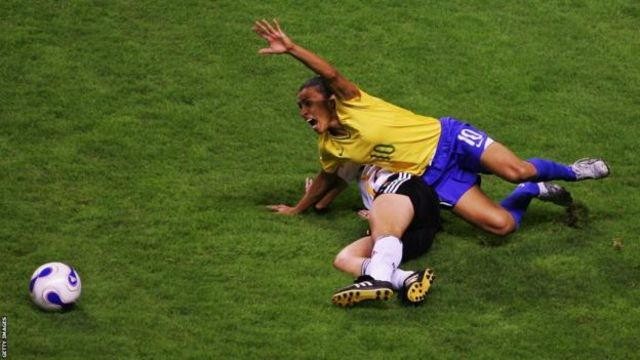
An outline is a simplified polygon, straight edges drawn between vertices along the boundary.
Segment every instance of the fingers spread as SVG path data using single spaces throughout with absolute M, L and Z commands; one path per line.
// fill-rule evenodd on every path
M 257 32 L 259 30 L 260 32 L 264 34 L 268 34 L 269 32 L 269 28 L 265 25 L 268 25 L 268 21 L 267 23 L 266 20 L 260 20 L 262 21 L 257 21 L 256 20 L 254 30 L 255 28 Z
M 276 31 L 268 21 L 263 19 L 262 22 L 263 26 L 271 33 L 275 33 Z

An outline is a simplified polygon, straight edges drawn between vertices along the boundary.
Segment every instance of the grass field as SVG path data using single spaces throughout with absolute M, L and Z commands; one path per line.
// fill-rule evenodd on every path
M 640 280 L 638 142 L 640 138 L 640 4 L 635 1 L 318 1 L 5 1 L 0 2 L 0 315 L 7 317 L 8 359 L 632 359 L 640 353 Z M 264 44 L 251 30 L 254 19 L 278 17 L 291 38 L 325 57 L 368 92 L 427 116 L 465 118 L 525 158 L 545 157 L 568 163 L 589 155 L 608 159 L 613 175 L 604 181 L 566 184 L 576 198 L 589 209 L 577 228 L 568 226 L 562 209 L 535 201 L 519 232 L 500 241 L 445 213 L 445 229 L 428 255 L 405 265 L 409 268 L 434 267 L 438 279 L 423 307 L 405 307 L 399 301 L 342 309 L 330 304 L 331 293 L 352 279 L 332 268 L 333 256 L 367 227 L 354 213 L 359 201 L 355 187 L 337 201 L 328 214 L 285 217 L 269 213 L 264 204 L 296 201 L 303 190 L 303 180 L 318 170 L 315 136 L 298 116 L 294 93 L 311 72 L 287 56 L 261 57 L 255 54 Z M 42 262 L 62 261 L 74 264 L 83 280 L 83 294 L 77 307 L 67 313 L 44 313 L 31 304 L 28 291 L 29 276 Z M 513 186 L 486 176 L 482 185 L 496 200 L 508 194 Z

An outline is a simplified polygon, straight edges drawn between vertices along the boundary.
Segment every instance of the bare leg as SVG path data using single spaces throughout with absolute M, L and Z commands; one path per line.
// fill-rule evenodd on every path
M 404 195 L 392 194 L 382 194 L 375 198 L 369 217 L 369 221 L 371 229 L 371 237 L 375 240 L 384 235 L 391 235 L 400 239 L 406 229 L 412 221 L 414 214 L 413 206 L 409 197 Z
M 605 177 L 609 175 L 609 169 L 607 164 L 601 159 L 586 158 L 578 161 L 571 165 L 562 164 L 548 159 L 534 158 L 523 160 L 518 157 L 506 147 L 499 143 L 494 142 L 483 152 L 480 161 L 484 168 L 505 180 L 515 183 L 521 183 L 529 181 L 534 182 L 543 182 L 556 180 L 573 181 L 588 179 L 597 179 Z
M 351 273 L 355 277 L 361 276 L 362 265 L 365 260 L 371 256 L 374 243 L 370 235 L 359 239 L 348 245 L 339 252 L 333 262 L 334 267 L 343 272 Z
M 529 162 L 521 159 L 505 146 L 497 142 L 493 142 L 483 153 L 480 160 L 482 166 L 487 170 L 505 180 L 514 183 L 520 183 L 534 179 L 537 175 L 535 166 Z
M 416 304 L 423 301 L 431 285 L 433 274 L 431 270 L 413 273 L 401 270 L 397 268 L 402 258 L 402 245 L 400 238 L 412 220 L 414 215 L 413 206 L 408 196 L 395 194 L 381 194 L 375 200 L 369 216 L 369 221 L 373 236 L 363 237 L 345 248 L 335 257 L 334 266 L 342 271 L 349 272 L 357 277 L 361 275 L 363 263 L 371 256 L 368 265 L 367 275 L 372 278 L 337 290 L 332 297 L 332 302 L 339 306 L 349 306 L 365 300 L 387 300 L 393 296 L 393 289 L 398 289 L 407 285 L 407 300 Z
M 390 283 L 393 273 L 402 260 L 403 248 L 401 237 L 414 217 L 414 210 L 409 197 L 404 195 L 394 194 L 380 194 L 375 200 L 372 207 L 369 220 L 374 245 L 367 272 L 373 279 Z
M 499 205 L 494 202 L 482 191 L 478 185 L 474 185 L 461 197 L 456 205 L 453 209 L 454 213 L 460 216 L 467 221 L 487 231 L 499 235 L 506 235 L 512 232 L 516 229 L 516 223 L 510 213 Z
M 339 270 L 350 273 L 357 277 L 361 275 L 362 264 L 366 258 L 371 257 L 373 248 L 375 244 L 375 239 L 384 235 L 391 235 L 400 239 L 413 218 L 414 213 L 413 206 L 409 198 L 405 195 L 389 194 L 382 194 L 375 199 L 369 218 L 370 226 L 372 230 L 372 235 L 360 238 L 341 250 L 336 257 L 333 264 Z

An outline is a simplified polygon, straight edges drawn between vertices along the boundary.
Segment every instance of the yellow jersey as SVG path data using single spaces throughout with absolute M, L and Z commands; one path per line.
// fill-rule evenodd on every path
M 349 100 L 337 100 L 336 107 L 339 120 L 346 130 L 346 136 L 335 136 L 326 131 L 319 138 L 320 161 L 323 170 L 329 173 L 334 173 L 341 164 L 347 161 L 351 161 L 360 164 L 373 164 L 390 171 L 397 172 L 406 172 L 417 175 L 421 175 L 429 164 L 434 155 L 441 132 L 441 125 L 438 119 L 422 116 L 384 101 L 360 90 L 360 97 Z

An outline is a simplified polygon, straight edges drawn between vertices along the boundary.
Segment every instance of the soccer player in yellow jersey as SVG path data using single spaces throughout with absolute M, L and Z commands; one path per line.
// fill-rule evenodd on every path
M 602 159 L 582 159 L 568 166 L 544 159 L 521 159 L 503 145 L 493 140 L 482 131 L 452 118 L 435 118 L 420 116 L 368 94 L 345 77 L 324 59 L 294 42 L 284 33 L 276 20 L 272 22 L 262 20 L 255 23 L 254 31 L 268 42 L 268 47 L 259 50 L 260 54 L 288 54 L 304 64 L 318 75 L 308 81 L 300 88 L 297 96 L 301 116 L 319 135 L 320 161 L 322 168 L 309 191 L 305 193 L 295 206 L 272 205 L 271 210 L 284 214 L 297 214 L 307 209 L 320 199 L 335 183 L 337 166 L 346 161 L 376 165 L 391 171 L 401 171 L 421 176 L 424 181 L 435 189 L 441 203 L 469 222 L 487 231 L 500 235 L 506 235 L 516 230 L 531 200 L 537 198 L 567 206 L 571 201 L 570 193 L 550 180 L 573 181 L 602 178 L 609 175 L 609 168 Z M 375 241 L 370 267 L 381 269 L 374 278 L 387 281 L 393 269 L 399 262 L 402 246 L 397 231 L 399 225 L 409 220 L 393 212 L 395 198 L 381 207 L 390 210 L 376 219 L 370 219 L 372 236 Z M 512 194 L 499 203 L 492 201 L 480 188 L 480 173 L 493 174 L 507 181 L 519 184 Z

